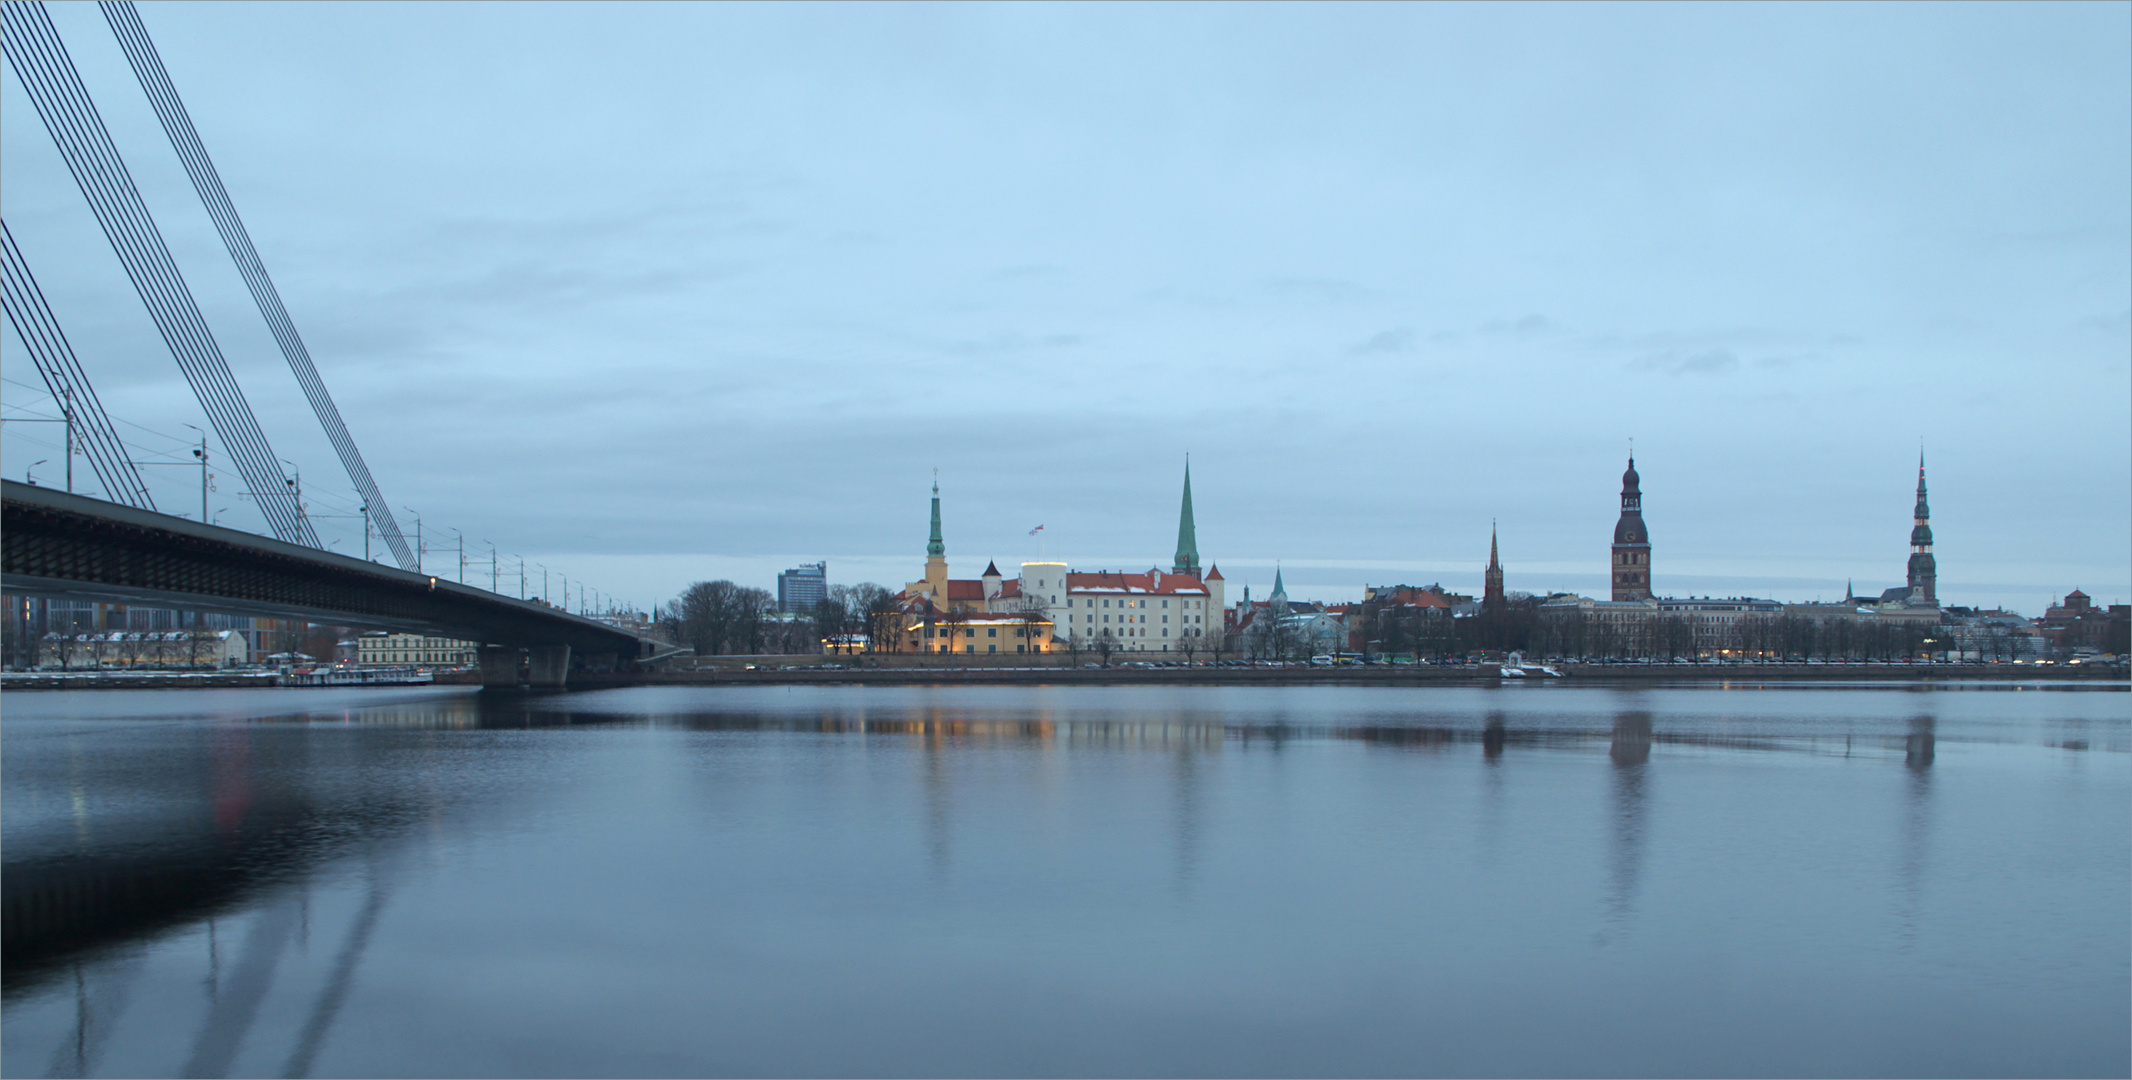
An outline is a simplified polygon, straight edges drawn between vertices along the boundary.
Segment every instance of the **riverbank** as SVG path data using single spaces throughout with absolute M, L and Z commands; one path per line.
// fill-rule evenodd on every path
M 1557 678 L 1532 669 L 1522 676 L 1505 676 L 1496 665 L 1209 666 L 1007 667 L 962 665 L 869 667 L 823 665 L 742 665 L 631 672 L 573 672 L 568 689 L 585 690 L 649 686 L 790 685 L 1269 685 L 1292 684 L 1450 685 L 1695 682 L 1752 686 L 1809 682 L 1882 683 L 2101 681 L 2128 679 L 2127 666 L 2098 664 L 1797 664 L 1556 664 Z M 288 677 L 269 672 L 0 672 L 0 691 L 294 687 Z M 480 685 L 478 671 L 444 671 L 435 674 L 434 685 Z
M 1570 664 L 1557 666 L 1559 679 L 1536 672 L 1508 677 L 1495 665 L 1406 665 L 1194 667 L 1129 666 L 1008 668 L 944 665 L 935 667 L 841 668 L 822 666 L 701 668 L 696 670 L 571 674 L 571 689 L 662 686 L 801 684 L 915 685 L 1234 684 L 1343 683 L 1390 685 L 1465 685 L 1516 682 L 1549 683 L 1619 683 L 1669 681 L 1724 682 L 1739 684 L 1817 682 L 2070 681 L 2126 679 L 2124 665 L 1940 664 L 1829 664 L 1801 665 L 1689 664 Z

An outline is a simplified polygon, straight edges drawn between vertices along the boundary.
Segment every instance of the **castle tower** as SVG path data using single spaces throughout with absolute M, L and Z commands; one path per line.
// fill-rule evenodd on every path
M 1198 576 L 1200 572 L 1200 560 L 1196 545 L 1196 532 L 1192 501 L 1188 458 L 1185 470 L 1177 543 L 1172 573 Z
M 1612 601 L 1644 600 L 1651 598 L 1650 543 L 1641 511 L 1640 479 L 1631 453 L 1623 479 L 1621 514 L 1614 533 L 1612 549 Z
M 1932 552 L 1933 538 L 1929 522 L 1924 456 L 1921 451 L 1907 574 L 1909 597 L 1914 602 L 1936 606 L 1936 561 Z
M 1506 604 L 1506 594 L 1504 588 L 1504 571 L 1499 561 L 1495 526 L 1491 524 L 1491 533 L 1490 558 L 1484 573 L 1483 608 L 1497 608 Z
M 931 528 L 925 570 L 925 578 L 930 595 L 936 604 L 945 606 L 947 599 L 947 569 L 943 537 L 939 489 L 937 479 L 933 485 L 931 504 Z

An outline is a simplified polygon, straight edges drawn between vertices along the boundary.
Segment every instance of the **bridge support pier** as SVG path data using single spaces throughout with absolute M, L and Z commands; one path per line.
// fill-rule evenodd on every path
M 513 689 L 519 685 L 519 672 L 520 650 L 514 647 L 483 645 L 480 650 L 480 664 L 483 688 Z
M 529 682 L 531 686 L 561 689 L 565 686 L 570 665 L 571 647 L 566 645 L 535 647 L 528 650 L 529 668 Z

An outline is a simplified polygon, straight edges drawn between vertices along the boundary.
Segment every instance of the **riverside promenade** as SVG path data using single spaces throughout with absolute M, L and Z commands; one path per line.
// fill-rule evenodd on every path
M 1762 664 L 1552 664 L 1560 678 L 1531 671 L 1522 676 L 1506 676 L 1497 664 L 1212 665 L 1170 666 L 1113 662 L 1109 665 L 1023 667 L 943 664 L 856 667 L 813 664 L 738 663 L 668 671 L 624 673 L 572 673 L 571 689 L 652 686 L 814 684 L 906 685 L 1251 684 L 1346 683 L 1384 685 L 1569 684 L 1677 682 L 1753 684 L 1811 682 L 2091 681 L 2128 678 L 2125 664 L 1946 664 L 1942 663 Z
M 569 676 L 569 691 L 647 686 L 846 685 L 1268 685 L 1304 684 L 1419 685 L 1724 683 L 1735 686 L 1820 682 L 1883 683 L 2122 681 L 2132 677 L 2125 663 L 1949 664 L 1945 663 L 1751 664 L 1732 663 L 1552 664 L 1559 678 L 1531 669 L 1523 676 L 1506 676 L 1498 664 L 1206 664 L 1114 663 L 1110 665 L 997 666 L 972 663 L 865 665 L 822 663 L 807 657 L 721 657 L 697 668 L 624 672 L 576 671 Z M 202 689 L 295 687 L 300 684 L 276 672 L 239 670 L 208 672 L 0 672 L 0 691 Z M 479 671 L 437 670 L 430 686 L 481 685 Z

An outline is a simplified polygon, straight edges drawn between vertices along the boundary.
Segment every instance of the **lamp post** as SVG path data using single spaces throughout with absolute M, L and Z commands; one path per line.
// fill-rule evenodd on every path
M 72 393 L 71 388 L 65 388 L 62 408 L 65 431 L 66 489 L 69 494 L 73 493 L 73 461 L 75 454 L 75 435 L 73 411 L 71 407 Z
M 292 475 L 285 478 L 285 484 L 289 490 L 289 494 L 292 499 L 294 511 L 299 518 L 304 515 L 301 486 L 300 467 L 290 460 L 276 458 L 279 462 L 289 467 Z
M 416 528 L 416 540 L 415 553 L 417 557 L 416 573 L 420 575 L 423 571 L 423 538 L 421 515 L 411 509 L 403 506 L 404 510 L 414 517 Z
M 464 549 L 464 539 L 463 532 L 454 527 L 453 531 L 457 539 L 458 561 L 457 579 L 460 584 L 464 585 L 464 575 L 466 564 Z
M 27 485 L 36 486 L 33 474 L 35 466 L 46 463 L 50 459 L 41 459 L 36 462 L 32 463 L 26 470 L 25 476 Z
M 360 508 L 364 526 L 364 561 L 371 561 L 371 537 L 369 508 L 365 502 Z
M 188 423 L 183 425 L 191 428 L 201 434 L 200 446 L 192 451 L 198 459 L 201 471 L 201 521 L 207 524 L 209 517 L 208 506 L 209 478 L 207 440 L 204 430 Z

